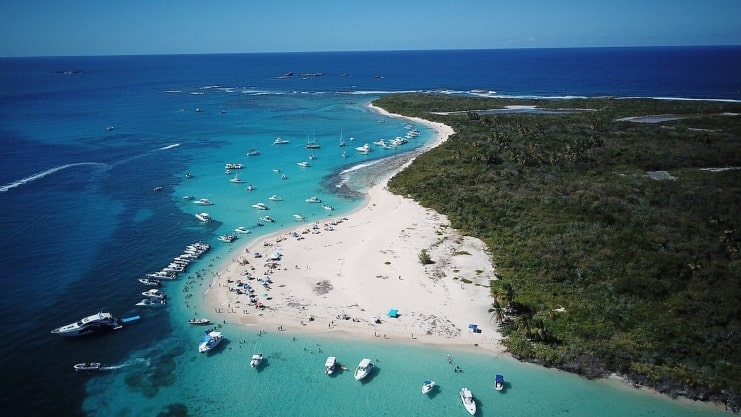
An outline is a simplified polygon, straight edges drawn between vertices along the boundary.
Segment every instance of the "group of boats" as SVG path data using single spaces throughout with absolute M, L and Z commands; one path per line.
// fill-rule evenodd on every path
M 158 289 L 153 288 L 153 289 L 148 290 L 141 293 L 144 297 L 140 302 L 136 303 L 136 307 L 158 307 L 167 305 L 167 297 L 163 292 Z
M 167 266 L 156 272 L 147 274 L 143 277 L 138 279 L 140 283 L 148 287 L 155 287 L 141 293 L 144 298 L 135 305 L 139 307 L 147 308 L 152 307 L 161 307 L 167 305 L 167 297 L 162 291 L 157 288 L 161 286 L 163 280 L 172 280 L 177 278 L 178 273 L 184 272 L 193 261 L 209 250 L 211 246 L 207 243 L 199 241 L 186 246 L 183 253 L 175 257 Z
M 185 271 L 191 263 L 199 258 L 206 252 L 211 249 L 211 245 L 203 241 L 199 241 L 186 246 L 183 253 L 177 256 L 166 266 L 159 271 L 146 274 L 144 278 L 138 280 L 144 285 L 156 287 L 160 286 L 162 280 L 173 280 L 177 278 L 178 274 Z
M 463 387 L 459 394 L 462 404 L 466 410 L 471 415 L 475 415 L 477 411 L 477 406 L 476 401 L 470 389 L 466 387 Z M 504 390 L 504 379 L 503 375 L 496 374 L 494 385 L 495 390 L 500 391 Z M 430 392 L 435 385 L 435 381 L 426 380 L 423 385 L 423 394 Z

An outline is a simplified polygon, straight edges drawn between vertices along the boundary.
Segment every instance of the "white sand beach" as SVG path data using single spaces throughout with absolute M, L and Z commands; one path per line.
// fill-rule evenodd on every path
M 492 260 L 482 241 L 462 235 L 450 227 L 446 217 L 421 206 L 413 200 L 392 194 L 385 188 L 390 174 L 369 190 L 364 207 L 348 215 L 326 220 L 320 224 L 297 223 L 295 228 L 260 238 L 232 252 L 233 256 L 218 269 L 206 293 L 206 301 L 212 310 L 207 314 L 214 319 L 251 326 L 257 331 L 307 332 L 359 338 L 375 337 L 400 342 L 436 344 L 483 349 L 499 353 L 503 352 L 500 335 L 490 313 L 489 281 L 495 276 Z M 413 118 L 414 123 L 429 125 L 438 132 L 432 147 L 439 145 L 454 132 L 449 126 Z M 261 307 L 250 301 L 248 295 L 237 292 L 239 281 L 250 284 Z M 418 255 L 426 249 L 434 264 L 422 265 Z M 376 107 L 372 109 L 390 117 L 399 117 Z M 388 317 L 390 308 L 398 311 L 398 317 Z M 281 259 L 269 260 L 278 251 Z M 478 332 L 471 331 L 470 324 L 477 325 Z

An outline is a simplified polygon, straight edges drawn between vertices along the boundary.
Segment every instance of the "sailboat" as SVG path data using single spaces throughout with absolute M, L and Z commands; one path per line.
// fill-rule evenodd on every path
M 342 147 L 346 146 L 346 143 L 343 138 L 342 129 L 341 132 L 340 139 L 339 143 L 339 146 Z
M 307 149 L 318 149 L 321 147 L 320 146 L 316 139 L 316 135 L 314 133 L 314 137 L 313 140 L 309 140 L 307 136 L 307 143 L 305 147 Z

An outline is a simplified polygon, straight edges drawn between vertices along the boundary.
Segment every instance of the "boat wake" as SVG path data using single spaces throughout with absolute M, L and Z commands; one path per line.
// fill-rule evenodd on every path
M 68 164 L 52 168 L 32 175 L 24 178 L 2 186 L 0 186 L 0 192 L 6 192 L 12 189 L 29 183 L 38 180 L 55 173 L 67 169 L 82 166 L 92 166 L 101 167 L 105 169 L 110 169 L 110 165 L 104 163 L 90 162 L 78 163 Z
M 137 358 L 118 365 L 114 365 L 102 366 L 101 365 L 100 370 L 105 371 L 116 370 L 124 368 L 129 366 L 143 364 L 146 366 L 150 365 L 150 358 Z
M 149 152 L 122 160 L 111 164 L 95 162 L 84 162 L 61 165 L 29 176 L 15 181 L 2 186 L 0 186 L 0 193 L 5 192 L 23 185 L 30 183 L 66 169 L 84 166 L 90 166 L 103 168 L 103 170 L 108 170 L 115 166 L 117 166 L 148 155 L 154 152 L 172 149 L 180 146 L 180 143 L 177 143 L 159 148 Z
M 167 150 L 179 147 L 182 144 L 178 143 L 173 144 L 169 145 L 159 148 L 137 155 L 121 160 L 112 164 L 112 166 L 117 166 L 148 156 L 156 152 Z
M 176 143 L 174 144 L 162 147 L 156 150 L 166 150 L 178 147 L 182 144 L 179 143 Z

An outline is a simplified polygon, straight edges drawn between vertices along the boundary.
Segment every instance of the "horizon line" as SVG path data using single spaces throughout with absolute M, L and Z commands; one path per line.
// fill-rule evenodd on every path
M 246 52 L 204 52 L 182 53 L 122 53 L 100 54 L 60 55 L 0 55 L 0 59 L 27 58 L 71 58 L 94 57 L 131 57 L 154 56 L 187 56 L 210 55 L 257 55 L 280 54 L 302 54 L 361 53 L 384 52 L 421 52 L 444 51 L 493 51 L 516 50 L 537 50 L 582 49 L 625 49 L 674 48 L 678 49 L 687 48 L 739 48 L 741 44 L 695 44 L 691 45 L 636 45 L 614 46 L 582 46 L 538 47 L 514 47 L 492 48 L 451 48 L 429 49 L 379 49 L 357 50 L 326 50 L 304 51 L 268 51 Z

